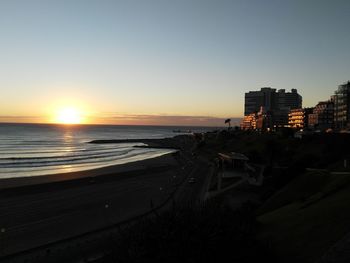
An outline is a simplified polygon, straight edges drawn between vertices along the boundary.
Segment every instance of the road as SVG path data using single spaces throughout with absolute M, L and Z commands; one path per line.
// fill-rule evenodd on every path
M 204 195 L 205 184 L 208 167 L 204 161 L 198 160 L 193 161 L 188 159 L 182 160 L 176 165 L 170 165 L 154 167 L 129 176 L 121 176 L 115 180 L 99 181 L 99 179 L 89 183 L 68 188 L 58 189 L 48 192 L 22 194 L 18 196 L 0 197 L 0 255 L 4 256 L 26 250 L 108 226 L 147 212 L 152 208 L 162 204 L 177 190 L 173 200 L 178 203 L 195 202 L 201 199 Z M 196 182 L 192 184 L 187 182 L 190 177 L 196 178 Z

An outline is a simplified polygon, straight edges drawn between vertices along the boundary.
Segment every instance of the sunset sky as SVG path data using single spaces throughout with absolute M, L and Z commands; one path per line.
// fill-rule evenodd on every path
M 266 86 L 289 90 L 295 87 L 303 97 L 304 106 L 312 106 L 321 100 L 327 100 L 338 85 L 350 79 L 350 24 L 349 19 L 350 1 L 298 0 L 289 1 L 269 0 L 127 0 L 123 1 L 113 0 L 59 0 L 55 1 L 45 0 L 0 0 L 0 122 L 55 122 L 63 108 L 72 107 L 77 110 L 83 123 L 187 125 L 221 125 L 224 118 L 242 118 L 245 92 Z

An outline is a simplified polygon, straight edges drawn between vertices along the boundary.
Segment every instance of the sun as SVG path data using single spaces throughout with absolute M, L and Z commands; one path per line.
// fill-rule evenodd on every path
M 66 124 L 78 124 L 82 123 L 82 115 L 80 111 L 76 108 L 72 107 L 67 107 L 60 109 L 57 111 L 56 120 L 57 123 Z

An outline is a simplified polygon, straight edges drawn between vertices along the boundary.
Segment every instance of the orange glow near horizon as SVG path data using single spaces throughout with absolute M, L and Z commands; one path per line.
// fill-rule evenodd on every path
M 66 124 L 81 124 L 83 121 L 83 119 L 81 111 L 76 108 L 72 107 L 65 107 L 58 110 L 57 111 L 55 115 L 54 121 L 55 123 Z

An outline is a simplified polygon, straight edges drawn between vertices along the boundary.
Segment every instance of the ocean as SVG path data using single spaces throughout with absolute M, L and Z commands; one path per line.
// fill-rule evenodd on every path
M 215 129 L 207 127 L 186 127 L 154 126 L 125 126 L 103 125 L 66 125 L 44 124 L 10 124 L 0 123 L 0 179 L 17 177 L 36 176 L 59 173 L 79 171 L 93 169 L 111 165 L 119 164 L 151 158 L 173 152 L 175 150 L 169 149 L 153 149 L 132 147 L 138 145 L 144 145 L 140 143 L 100 144 L 93 144 L 87 143 L 93 140 L 104 139 L 151 139 L 171 137 L 182 133 L 174 133 L 174 130 L 181 131 L 186 130 L 190 130 L 194 132 L 205 132 Z

